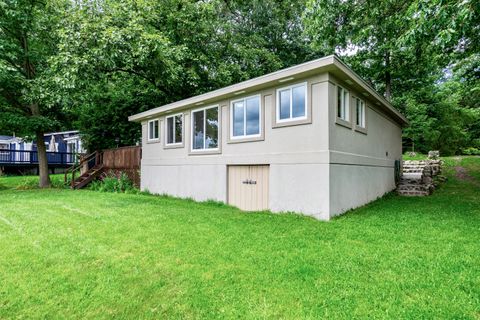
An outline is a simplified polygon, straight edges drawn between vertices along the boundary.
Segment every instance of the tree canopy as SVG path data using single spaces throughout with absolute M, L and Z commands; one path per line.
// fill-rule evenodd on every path
M 430 149 L 440 149 L 443 154 L 457 154 L 468 148 L 480 148 L 480 39 L 480 3 L 474 0 L 381 0 L 280 0 L 217 0 L 205 1 L 183 0 L 84 0 L 68 1 L 0 0 L 0 127 L 0 131 L 34 136 L 39 131 L 76 128 L 82 131 L 86 145 L 92 150 L 134 144 L 140 139 L 140 127 L 127 121 L 127 116 L 164 104 L 222 87 L 329 54 L 336 53 L 408 117 L 411 125 L 403 131 L 405 148 L 426 152 Z M 22 44 L 25 36 L 28 41 L 28 54 Z M 38 115 L 31 110 L 38 105 Z

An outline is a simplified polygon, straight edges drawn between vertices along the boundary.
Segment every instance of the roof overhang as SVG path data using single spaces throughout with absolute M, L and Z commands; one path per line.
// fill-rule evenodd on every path
M 55 132 L 45 133 L 44 136 L 56 135 L 69 134 L 77 134 L 80 132 L 77 130 L 71 130 L 69 131 Z
M 341 80 L 349 80 L 355 88 L 367 97 L 375 101 L 376 104 L 401 125 L 404 126 L 408 124 L 407 119 L 398 111 L 392 105 L 335 55 L 325 57 L 281 70 L 216 90 L 155 108 L 147 111 L 130 116 L 129 121 L 141 122 L 154 117 L 197 106 L 207 105 L 214 102 L 231 98 L 248 91 L 249 92 L 257 91 L 278 85 L 279 83 L 295 79 L 299 79 L 325 72 L 329 72 Z
M 0 143 L 4 144 L 7 143 L 20 143 L 21 141 L 21 139 L 16 137 L 12 137 L 14 136 L 6 138 L 4 137 L 0 138 Z
M 80 140 L 81 136 L 80 138 L 80 135 L 76 134 L 78 135 L 71 136 L 63 139 L 65 141 L 69 141 Z

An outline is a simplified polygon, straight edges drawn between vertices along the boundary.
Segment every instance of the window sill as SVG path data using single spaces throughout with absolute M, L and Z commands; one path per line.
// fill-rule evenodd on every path
M 276 128 L 292 126 L 298 125 L 311 124 L 312 122 L 311 117 L 306 117 L 308 118 L 298 119 L 294 119 L 286 121 L 279 122 L 275 121 L 272 126 L 272 128 Z
M 194 151 L 190 150 L 189 153 L 190 156 L 203 155 L 208 155 L 221 154 L 221 150 L 219 148 L 217 149 L 208 150 L 210 149 L 204 149 L 196 151 Z
M 352 125 L 351 122 L 347 121 L 337 117 L 335 122 L 336 124 L 344 127 L 350 129 L 352 129 Z
M 361 127 L 356 126 L 355 129 L 356 132 L 361 133 L 367 135 L 367 128 Z
M 238 138 L 232 139 L 234 138 L 229 137 L 227 141 L 228 144 L 242 143 L 249 142 L 263 141 L 265 140 L 263 135 L 259 136 L 251 137 L 245 136 L 247 137 Z
M 147 140 L 147 144 L 153 144 L 160 143 L 160 139 L 156 139 L 152 140 Z
M 184 148 L 184 143 L 179 143 L 177 144 L 166 144 L 164 145 L 164 149 L 173 149 Z

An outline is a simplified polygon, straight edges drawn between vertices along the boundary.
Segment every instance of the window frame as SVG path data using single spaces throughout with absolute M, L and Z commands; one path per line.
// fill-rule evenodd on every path
M 304 121 L 309 119 L 308 106 L 308 82 L 302 82 L 298 83 L 276 89 L 275 117 L 276 124 L 281 124 L 300 121 Z M 304 116 L 298 117 L 292 117 L 293 113 L 293 89 L 298 87 L 304 87 L 305 93 L 304 109 L 305 113 Z M 280 119 L 280 92 L 284 91 L 289 89 L 290 93 L 290 117 L 285 119 Z
M 185 130 L 185 116 L 183 112 L 179 112 L 181 113 L 172 114 L 172 115 L 165 116 L 165 147 L 183 147 L 185 138 L 184 134 Z M 182 125 L 181 132 L 182 141 L 180 142 L 176 142 L 175 135 L 175 127 L 176 129 L 175 121 L 175 117 L 178 117 L 176 116 L 180 116 Z M 175 141 L 174 143 L 169 143 L 168 140 L 168 129 L 169 131 L 168 124 L 168 120 L 169 118 L 173 118 L 174 131 L 174 135 L 173 137 Z
M 232 141 L 240 141 L 255 140 L 259 138 L 263 137 L 263 127 L 262 123 L 263 119 L 262 97 L 260 93 L 255 95 L 248 96 L 230 101 L 229 114 L 229 139 Z M 246 128 L 247 124 L 246 111 L 246 101 L 253 98 L 258 98 L 259 102 L 259 134 L 247 134 Z M 234 104 L 243 101 L 244 105 L 244 134 L 240 136 L 234 136 Z
M 159 118 L 155 118 L 147 121 L 147 142 L 159 142 L 160 140 L 160 133 L 161 129 L 160 126 L 160 122 Z M 150 123 L 155 122 L 155 120 L 158 124 L 158 129 L 157 133 L 159 135 L 155 138 L 150 138 Z
M 355 97 L 355 126 L 358 128 L 366 129 L 366 102 L 358 97 Z M 361 111 L 361 118 L 359 119 L 359 112 L 358 104 L 360 101 Z M 357 121 L 360 120 L 360 125 Z
M 351 115 L 350 96 L 350 91 L 343 87 L 344 86 L 337 85 L 336 94 L 336 106 L 335 110 L 336 118 L 342 121 L 347 123 L 351 123 L 351 118 L 350 120 Z M 343 94 L 341 96 L 343 101 L 343 105 L 341 110 L 343 111 L 343 118 L 342 115 L 342 111 L 340 117 L 338 113 L 339 109 L 339 90 L 343 90 Z M 345 97 L 345 92 L 347 95 L 346 100 Z
M 219 153 L 221 149 L 220 150 L 221 144 L 221 106 L 218 104 L 212 105 L 191 110 L 190 115 L 190 153 L 192 154 Z M 194 149 L 194 113 L 201 111 L 205 112 L 204 113 L 203 129 L 206 131 L 206 114 L 206 110 L 214 108 L 218 109 L 217 110 L 218 126 L 217 135 L 218 133 L 217 142 L 217 148 L 205 148 L 205 143 L 206 135 L 204 131 L 204 148 L 200 149 Z

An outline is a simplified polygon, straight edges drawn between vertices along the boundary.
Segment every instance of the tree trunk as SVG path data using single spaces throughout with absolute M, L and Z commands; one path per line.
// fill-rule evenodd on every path
M 37 152 L 38 156 L 39 180 L 39 188 L 47 188 L 51 186 L 51 183 L 49 175 L 48 166 L 48 162 L 45 143 L 44 138 L 44 132 L 37 132 L 36 134 Z
M 385 56 L 385 97 L 389 102 L 391 99 L 391 81 L 390 62 L 390 51 L 387 51 L 386 55 Z

